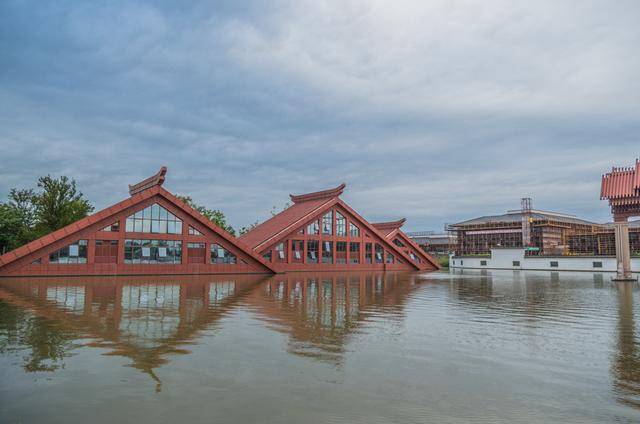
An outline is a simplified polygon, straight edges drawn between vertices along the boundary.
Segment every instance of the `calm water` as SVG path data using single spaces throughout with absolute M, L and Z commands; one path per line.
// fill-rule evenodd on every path
M 0 422 L 42 423 L 55 422 L 136 423 L 187 422 L 246 423 L 426 423 L 640 422 L 640 329 L 640 290 L 636 286 L 613 284 L 608 275 L 559 273 L 498 272 L 466 273 L 405 274 L 302 274 L 282 276 L 89 278 L 68 280 L 0 280 Z

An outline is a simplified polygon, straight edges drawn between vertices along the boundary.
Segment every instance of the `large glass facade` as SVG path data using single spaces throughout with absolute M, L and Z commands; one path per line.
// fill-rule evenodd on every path
M 334 211 L 330 210 L 322 217 L 322 234 L 329 235 L 333 234 L 333 212 Z
M 153 240 L 127 239 L 125 242 L 125 263 L 134 264 L 180 264 L 182 261 L 182 241 L 176 240 Z
M 346 236 L 346 218 L 340 212 L 336 211 L 336 236 Z
M 211 264 L 237 264 L 237 259 L 236 255 L 231 252 L 220 245 L 212 242 L 210 249 L 211 255 Z
M 182 221 L 165 208 L 156 203 L 128 217 L 126 221 L 126 232 L 150 233 L 167 234 L 182 234 Z
M 79 240 L 76 242 L 64 247 L 49 255 L 49 263 L 56 264 L 87 264 L 87 240 Z

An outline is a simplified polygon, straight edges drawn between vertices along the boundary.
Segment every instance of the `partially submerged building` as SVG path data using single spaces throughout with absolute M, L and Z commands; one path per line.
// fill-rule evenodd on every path
M 227 232 L 217 226 L 204 216 L 162 187 L 167 169 L 163 167 L 157 174 L 129 188 L 130 197 L 116 204 L 23 246 L 0 257 L 0 275 L 24 276 L 47 275 L 181 274 L 230 273 L 273 273 L 273 267 Z
M 345 183 L 337 187 L 332 189 L 300 195 L 289 195 L 293 205 L 240 237 L 240 241 L 247 245 L 277 271 L 315 271 L 378 270 L 437 270 L 436 263 L 416 254 L 413 258 L 406 249 L 397 245 L 339 198 L 345 188 Z
M 406 221 L 404 218 L 396 221 L 376 223 L 372 225 L 388 238 L 387 239 L 392 241 L 398 248 L 406 253 L 411 258 L 413 262 L 417 264 L 421 270 L 429 270 L 439 266 L 436 261 L 417 244 L 405 233 L 400 229 Z
M 156 175 L 129 187 L 129 198 L 10 252 L 0 257 L 0 276 L 120 275 L 167 274 L 237 274 L 316 270 L 320 271 L 377 270 L 436 270 L 438 265 L 400 233 L 394 233 L 405 245 L 399 245 L 375 228 L 339 198 L 345 187 L 344 183 L 334 189 L 290 197 L 294 205 L 237 239 L 162 187 L 167 170 L 164 166 Z

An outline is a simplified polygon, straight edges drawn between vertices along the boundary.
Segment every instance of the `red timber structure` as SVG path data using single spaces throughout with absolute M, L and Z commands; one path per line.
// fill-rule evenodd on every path
M 439 264 L 405 233 L 401 229 L 407 219 L 403 218 L 399 220 L 390 222 L 373 223 L 372 225 L 380 232 L 385 235 L 387 239 L 392 241 L 396 246 L 407 254 L 411 258 L 413 262 L 417 264 L 420 270 L 428 270 L 439 269 Z
M 274 273 L 273 267 L 230 234 L 218 227 L 201 214 L 162 187 L 167 169 L 163 166 L 157 174 L 137 184 L 129 186 L 129 198 L 8 253 L 0 257 L 0 276 L 112 275 L 169 274 L 205 274 Z
M 363 270 L 437 270 L 437 265 L 431 261 L 419 262 L 394 243 L 339 198 L 346 186 L 344 183 L 335 188 L 301 195 L 290 195 L 293 205 L 241 236 L 240 240 L 251 248 L 278 272 L 295 271 L 338 271 Z
M 629 235 L 629 224 L 627 220 L 631 217 L 640 216 L 640 160 L 636 160 L 635 166 L 622 168 L 613 168 L 611 172 L 603 175 L 601 187 L 601 200 L 608 200 L 613 216 L 615 231 L 617 270 L 617 279 L 623 281 L 632 280 Z

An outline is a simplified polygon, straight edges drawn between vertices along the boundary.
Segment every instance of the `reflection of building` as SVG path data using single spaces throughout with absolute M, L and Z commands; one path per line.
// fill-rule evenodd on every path
M 63 282 L 55 282 L 51 278 L 29 279 L 0 279 L 0 300 L 31 311 L 36 315 L 60 324 L 52 327 L 59 333 L 46 339 L 59 341 L 61 346 L 50 346 L 49 350 L 59 352 L 54 358 L 40 355 L 39 362 L 62 360 L 64 347 L 71 348 L 69 338 L 61 337 L 58 334 L 86 335 L 97 340 L 91 345 L 111 349 L 113 354 L 131 358 L 133 367 L 147 373 L 156 380 L 154 369 L 167 362 L 167 356 L 175 354 L 188 353 L 184 348 L 200 331 L 213 325 L 231 308 L 235 306 L 241 295 L 256 288 L 256 284 L 264 280 L 266 276 L 250 275 L 236 275 L 232 277 L 220 276 L 144 277 L 116 277 L 107 280 L 98 277 L 70 278 Z
M 378 273 L 354 273 L 344 274 L 327 273 L 321 274 L 282 274 L 270 277 L 256 275 L 214 276 L 192 276 L 116 277 L 109 279 L 98 277 L 67 277 L 63 282 L 45 278 L 0 280 L 0 301 L 23 311 L 29 311 L 41 319 L 27 323 L 26 315 L 14 320 L 13 325 L 24 327 L 8 329 L 13 335 L 20 331 L 31 332 L 23 339 L 30 343 L 31 355 L 25 354 L 25 371 L 52 371 L 68 357 L 79 339 L 91 339 L 90 345 L 107 349 L 109 354 L 131 358 L 131 366 L 148 374 L 160 384 L 156 369 L 168 362 L 173 355 L 189 353 L 188 348 L 205 331 L 219 325 L 220 319 L 241 305 L 246 311 L 257 312 L 262 319 L 290 335 L 291 353 L 340 362 L 348 337 L 378 310 L 378 316 L 389 316 L 396 319 L 410 293 L 416 286 L 412 274 Z
M 268 282 L 260 286 L 260 290 L 251 292 L 247 300 L 264 319 L 275 325 L 275 328 L 289 335 L 289 352 L 297 355 L 340 363 L 349 339 L 366 321 L 383 316 L 387 319 L 401 320 L 404 305 L 412 292 L 417 286 L 414 275 L 391 273 L 375 273 L 363 272 L 346 274 L 326 272 L 322 273 L 290 273 L 271 277 Z
M 94 275 L 238 273 L 273 273 L 273 268 L 234 237 L 214 224 L 208 219 L 162 187 L 167 169 L 163 167 L 158 174 L 140 183 L 130 187 L 130 197 L 123 201 L 8 253 L 0 257 L 0 275 Z
M 300 195 L 291 195 L 292 205 L 240 237 L 240 241 L 251 247 L 255 253 L 260 255 L 277 271 L 304 271 L 369 270 L 436 270 L 437 265 L 426 257 L 420 262 L 390 240 L 339 198 L 346 186 L 343 184 L 333 189 Z
M 614 387 L 620 402 L 637 408 L 640 407 L 640 352 L 637 347 L 633 302 L 634 288 L 631 284 L 624 282 L 618 283 L 619 303 L 618 338 L 616 359 L 613 363 Z

